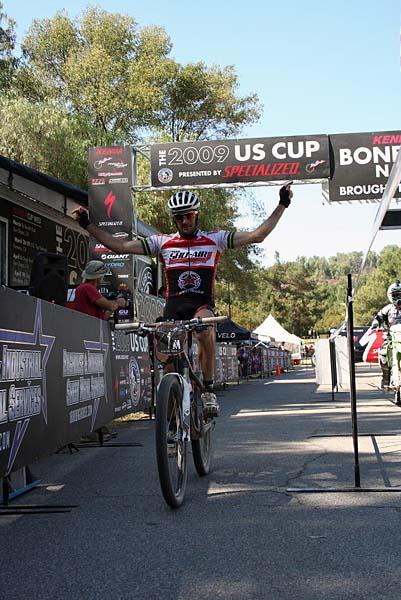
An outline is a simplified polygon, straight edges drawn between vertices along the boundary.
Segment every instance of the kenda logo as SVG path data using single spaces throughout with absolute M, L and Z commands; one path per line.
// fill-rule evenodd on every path
M 106 148 L 97 148 L 95 151 L 95 155 L 99 156 L 100 155 L 109 155 L 107 154 L 118 155 L 123 154 L 123 148 L 119 147 L 110 147 Z

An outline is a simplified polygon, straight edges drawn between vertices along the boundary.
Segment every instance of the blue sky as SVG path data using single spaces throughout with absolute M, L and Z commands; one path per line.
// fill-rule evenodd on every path
M 399 130 L 401 101 L 400 30 L 401 0 L 336 0 L 330 3 L 314 0 L 275 2 L 267 0 L 255 0 L 251 3 L 221 0 L 217 2 L 154 1 L 142 2 L 121 0 L 95 3 L 109 11 L 129 14 L 135 18 L 140 26 L 155 24 L 165 27 L 173 42 L 172 56 L 181 62 L 203 61 L 208 64 L 234 65 L 238 74 L 241 94 L 257 93 L 264 109 L 260 121 L 243 132 L 242 137 L 260 137 L 304 134 Z M 294 201 L 275 230 L 264 243 L 267 264 L 271 264 L 275 249 L 287 261 L 299 255 L 327 255 L 366 248 L 377 205 L 358 204 L 332 205 L 323 204 L 319 185 L 294 186 Z M 4 11 L 16 20 L 20 39 L 34 18 L 49 18 L 66 5 L 59 0 L 32 2 L 4 0 Z M 275 206 L 278 190 L 275 186 L 256 190 L 269 212 Z M 399 243 L 401 232 L 379 232 L 373 249 L 377 250 L 389 243 Z M 89 4 L 78 0 L 68 0 L 68 14 L 76 17 Z M 239 224 L 249 226 L 249 221 L 245 219 Z

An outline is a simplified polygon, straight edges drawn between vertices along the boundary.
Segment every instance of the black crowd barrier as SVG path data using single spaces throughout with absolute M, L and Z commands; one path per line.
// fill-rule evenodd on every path
M 88 432 L 96 430 L 116 417 L 149 406 L 151 401 L 151 367 L 146 342 L 133 336 L 120 337 L 116 334 L 112 340 L 109 324 L 72 310 L 22 294 L 7 288 L 0 288 L 0 477 L 55 451 L 61 447 L 77 441 Z
M 114 419 L 135 411 L 151 410 L 153 403 L 153 392 L 157 378 L 153 379 L 152 363 L 147 338 L 121 332 L 112 332 L 108 323 L 58 305 L 43 301 L 2 286 L 0 295 L 0 478 L 67 445 L 79 441 L 83 435 L 97 430 Z M 280 368 L 289 368 L 289 354 L 276 348 L 247 348 L 247 373 L 262 376 Z M 241 374 L 240 350 L 233 344 L 219 343 L 216 350 L 216 366 L 215 381 L 217 385 L 238 381 Z M 195 343 L 195 360 L 197 360 L 197 347 Z

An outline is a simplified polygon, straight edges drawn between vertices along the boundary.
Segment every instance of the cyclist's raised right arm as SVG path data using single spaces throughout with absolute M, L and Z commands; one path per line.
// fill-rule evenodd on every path
M 112 237 L 112 235 L 90 222 L 88 213 L 86 209 L 81 207 L 73 211 L 73 218 L 79 222 L 79 224 L 105 246 L 114 252 L 121 254 L 125 253 L 138 254 L 144 254 L 145 252 L 142 242 L 139 240 L 126 240 Z
M 115 238 L 110 234 L 102 229 L 91 223 L 86 227 L 86 230 L 105 246 L 114 252 L 120 254 L 125 254 L 129 253 L 134 254 L 145 254 L 141 240 L 127 240 Z

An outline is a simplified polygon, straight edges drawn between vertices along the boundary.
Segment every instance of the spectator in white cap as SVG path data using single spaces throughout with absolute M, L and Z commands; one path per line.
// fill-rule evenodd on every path
M 126 306 L 126 302 L 122 297 L 115 300 L 107 300 L 99 291 L 99 287 L 105 275 L 111 274 L 105 265 L 99 260 L 90 260 L 87 264 L 82 274 L 82 283 L 77 287 L 76 291 L 74 308 L 78 311 L 89 315 L 95 317 L 102 319 L 108 318 L 110 314 Z

